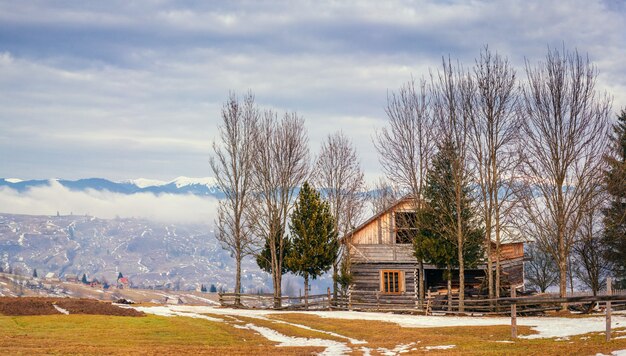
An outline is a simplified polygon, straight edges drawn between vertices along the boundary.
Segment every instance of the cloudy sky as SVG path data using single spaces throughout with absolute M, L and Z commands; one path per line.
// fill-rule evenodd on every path
M 600 72 L 600 88 L 614 95 L 614 112 L 626 105 L 626 4 L 621 0 L 524 1 L 164 1 L 0 1 L 0 177 L 37 178 L 74 178 L 99 177 L 117 180 L 140 177 L 169 180 L 177 176 L 210 176 L 208 161 L 221 107 L 230 89 L 239 93 L 252 90 L 263 107 L 297 111 L 305 117 L 313 153 L 326 135 L 340 129 L 355 141 L 369 180 L 379 174 L 379 166 L 371 138 L 377 128 L 384 126 L 386 94 L 414 76 L 419 78 L 449 55 L 470 66 L 484 44 L 508 57 L 521 73 L 525 58 L 535 63 L 545 55 L 548 46 L 564 46 L 588 53 Z

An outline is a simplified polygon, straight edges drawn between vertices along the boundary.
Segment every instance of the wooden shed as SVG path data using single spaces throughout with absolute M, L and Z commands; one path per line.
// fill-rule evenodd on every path
M 385 210 L 373 216 L 351 232 L 351 234 L 345 237 L 349 251 L 354 290 L 379 292 L 382 296 L 386 295 L 391 297 L 395 295 L 412 294 L 417 295 L 419 273 L 418 262 L 413 253 L 413 247 L 411 239 L 415 232 L 408 222 L 414 212 L 414 200 L 410 197 L 406 197 L 399 200 Z M 523 242 L 501 244 L 500 253 L 501 269 L 505 285 L 523 286 Z M 435 290 L 446 285 L 444 277 L 444 270 L 440 269 L 433 265 L 425 264 L 425 289 Z M 485 279 L 486 263 L 484 262 L 473 269 L 465 269 L 466 290 L 479 288 Z M 453 270 L 453 288 L 458 285 L 458 273 L 456 277 Z

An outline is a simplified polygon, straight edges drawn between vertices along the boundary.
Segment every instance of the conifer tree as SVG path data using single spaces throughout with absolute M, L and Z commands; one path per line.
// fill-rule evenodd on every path
M 268 273 L 272 274 L 272 259 L 270 246 L 269 244 L 271 239 L 266 239 L 262 250 L 258 253 L 256 257 L 257 265 L 264 271 Z M 291 249 L 291 241 L 287 238 L 283 238 L 282 251 L 280 245 L 280 240 L 277 236 L 283 236 L 283 230 L 285 230 L 281 227 L 276 230 L 277 237 L 273 239 L 276 245 L 276 254 L 278 258 L 283 259 L 288 253 Z M 287 266 L 283 263 L 281 267 L 281 276 L 288 272 Z
M 81 280 L 83 284 L 87 284 L 88 282 L 86 275 L 87 274 L 83 274 L 82 278 Z
M 612 148 L 613 154 L 606 157 L 609 168 L 606 173 L 606 190 L 610 197 L 609 206 L 606 208 L 604 221 L 605 227 L 605 235 L 604 239 L 608 249 L 607 259 L 613 264 L 615 273 L 622 279 L 622 283 L 626 283 L 626 110 L 622 110 L 616 122 L 613 126 L 614 133 L 612 139 Z
M 470 190 L 467 183 L 464 184 L 461 208 L 461 214 L 457 214 L 457 207 L 455 194 L 452 162 L 455 152 L 454 145 L 445 142 L 433 159 L 432 166 L 427 176 L 427 182 L 424 190 L 425 204 L 422 210 L 418 212 L 422 228 L 414 240 L 414 252 L 415 256 L 446 270 L 446 278 L 448 282 L 448 292 L 450 296 L 452 269 L 459 267 L 458 241 L 456 231 L 459 215 L 461 218 L 461 224 L 465 238 L 463 245 L 463 254 L 465 267 L 474 267 L 478 262 L 482 254 L 482 232 L 478 225 L 471 206 Z
M 334 222 L 328 203 L 322 200 L 319 193 L 306 182 L 302 186 L 289 223 L 292 239 L 292 248 L 285 258 L 285 262 L 291 272 L 304 278 L 305 300 L 305 307 L 308 307 L 308 294 L 309 278 L 315 279 L 322 274 L 330 269 L 336 259 L 339 248 Z
M 33 278 L 37 278 L 38 276 L 37 271 L 38 270 L 34 269 L 33 274 Z

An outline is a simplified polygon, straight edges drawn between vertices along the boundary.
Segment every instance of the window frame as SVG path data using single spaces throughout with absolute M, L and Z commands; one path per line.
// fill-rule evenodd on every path
M 393 215 L 394 231 L 394 238 L 393 240 L 394 244 L 407 245 L 412 244 L 412 240 L 409 242 L 399 242 L 398 239 L 399 232 L 402 231 L 403 233 L 411 235 L 416 234 L 419 229 L 416 227 L 407 226 L 399 227 L 398 222 L 398 214 L 412 214 L 417 215 L 417 212 L 410 210 L 401 210 L 397 211 L 394 211 Z M 405 219 L 405 223 L 409 221 L 409 219 Z
M 395 295 L 402 294 L 405 290 L 405 278 L 404 271 L 400 270 L 380 270 L 380 293 L 385 294 Z M 388 276 L 394 276 L 397 275 L 397 280 L 395 284 L 393 279 Z M 397 290 L 393 290 L 395 286 L 397 285 Z M 387 277 L 387 279 L 384 278 Z

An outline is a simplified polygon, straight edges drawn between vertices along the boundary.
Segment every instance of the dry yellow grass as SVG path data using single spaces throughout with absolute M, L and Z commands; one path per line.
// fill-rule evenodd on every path
M 626 339 L 619 339 L 606 344 L 601 333 L 572 337 L 568 340 L 540 339 L 532 340 L 518 339 L 511 343 L 501 341 L 510 341 L 510 329 L 506 326 L 473 327 L 403 328 L 394 323 L 375 321 L 328 319 L 305 313 L 292 314 L 275 314 L 270 316 L 270 320 L 242 317 L 234 318 L 222 315 L 211 315 L 226 321 L 215 322 L 187 317 L 163 317 L 151 315 L 139 318 L 91 315 L 0 316 L 0 354 L 19 355 L 54 354 L 105 354 L 128 355 L 144 354 L 251 355 L 293 354 L 302 355 L 323 351 L 318 347 L 279 347 L 253 331 L 234 327 L 249 323 L 269 328 L 288 336 L 326 339 L 347 342 L 345 339 L 291 325 L 275 322 L 281 320 L 339 334 L 344 336 L 367 341 L 364 345 L 346 344 L 353 349 L 354 356 L 362 354 L 361 347 L 368 347 L 373 355 L 382 354 L 380 348 L 392 349 L 399 345 L 412 343 L 408 354 L 519 355 L 593 355 L 599 352 L 607 354 L 614 350 L 626 348 Z M 454 349 L 425 351 L 424 346 L 456 345 Z M 529 327 L 519 327 L 520 334 L 531 334 Z M 626 328 L 617 329 L 616 335 L 626 335 Z
M 594 355 L 599 352 L 608 353 L 617 349 L 626 349 L 626 339 L 614 340 L 607 344 L 604 340 L 604 335 L 598 333 L 573 337 L 568 340 L 558 341 L 554 339 L 517 339 L 511 343 L 502 341 L 512 341 L 510 337 L 510 326 L 469 327 L 413 328 L 405 328 L 393 323 L 374 321 L 346 320 L 321 318 L 317 316 L 308 314 L 274 314 L 271 318 L 287 321 L 304 325 L 317 329 L 335 332 L 345 336 L 364 340 L 368 342 L 366 346 L 375 350 L 371 353 L 376 355 L 375 349 L 380 347 L 391 349 L 398 345 L 416 342 L 415 349 L 410 354 L 426 353 L 430 355 L 437 354 L 491 355 Z M 452 350 L 435 350 L 427 351 L 422 349 L 423 346 L 456 345 Z M 531 334 L 534 332 L 528 327 L 519 326 L 519 334 Z
M 249 330 L 238 329 L 229 324 L 184 317 L 169 318 L 150 315 L 142 318 L 137 318 L 85 315 L 49 315 L 47 316 L 24 316 L 16 317 L 0 316 L 0 354 L 15 355 L 56 354 L 80 354 L 84 355 L 99 354 L 133 355 L 142 354 L 209 354 L 213 355 L 290 354 L 303 355 L 321 351 L 321 348 L 276 348 L 274 343 Z

